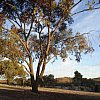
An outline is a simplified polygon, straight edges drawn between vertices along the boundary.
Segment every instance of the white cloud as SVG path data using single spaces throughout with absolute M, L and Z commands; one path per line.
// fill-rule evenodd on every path
M 72 9 L 72 13 L 75 13 L 80 6 L 81 5 L 78 5 Z

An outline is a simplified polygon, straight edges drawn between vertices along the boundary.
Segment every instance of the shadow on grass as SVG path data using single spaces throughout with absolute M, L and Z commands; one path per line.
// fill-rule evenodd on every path
M 100 100 L 100 96 L 95 97 L 97 96 L 88 96 L 84 95 L 70 94 L 66 93 L 68 94 L 64 93 L 61 93 L 47 92 L 40 91 L 39 94 L 33 93 L 29 90 L 20 90 L 22 91 L 18 90 L 14 90 L 0 89 L 0 100 Z

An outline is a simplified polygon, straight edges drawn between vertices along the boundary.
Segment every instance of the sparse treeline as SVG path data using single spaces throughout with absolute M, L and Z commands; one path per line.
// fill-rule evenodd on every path
M 67 77 L 58 78 L 54 78 L 54 74 L 53 76 L 52 74 L 43 76 L 42 80 L 40 81 L 39 82 L 39 86 L 41 87 L 45 87 L 49 88 L 47 87 L 52 88 L 61 88 L 69 90 L 76 90 L 85 91 L 100 92 L 100 81 L 94 80 L 96 79 L 92 79 L 82 78 L 81 72 L 80 74 L 78 71 L 73 72 L 75 73 L 75 76 L 73 78 Z M 29 78 L 30 79 L 25 79 L 23 84 L 23 78 L 17 78 L 12 82 L 14 82 L 13 85 L 27 86 L 31 86 L 31 79 Z

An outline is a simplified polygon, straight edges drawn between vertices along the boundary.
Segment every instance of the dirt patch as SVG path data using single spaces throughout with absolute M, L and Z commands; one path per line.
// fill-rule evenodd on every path
M 75 94 L 75 91 L 68 91 L 66 92 L 65 90 L 55 89 L 50 89 L 42 88 L 38 89 L 40 90 L 39 94 L 33 93 L 32 93 L 30 89 L 26 88 L 22 89 L 24 88 L 17 88 L 19 87 L 13 88 L 15 87 L 9 87 L 8 85 L 8 88 L 4 86 L 2 87 L 0 87 L 0 100 L 100 100 L 100 94 L 98 93 L 95 95 L 89 95 L 89 92 L 86 96 L 86 92 L 84 95 L 84 91 L 82 96 L 82 93 L 78 91 L 79 92 Z

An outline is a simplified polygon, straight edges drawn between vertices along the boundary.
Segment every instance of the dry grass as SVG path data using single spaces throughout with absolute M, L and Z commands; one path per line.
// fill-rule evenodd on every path
M 9 86 L 7 85 L 0 85 L 0 100 L 100 100 L 100 93 L 86 92 L 77 91 L 65 90 L 60 89 L 46 88 L 39 88 L 39 92 L 40 90 L 39 94 L 33 93 L 29 90 L 31 89 L 27 87 L 24 88 L 20 87 Z

